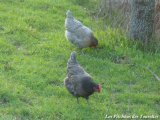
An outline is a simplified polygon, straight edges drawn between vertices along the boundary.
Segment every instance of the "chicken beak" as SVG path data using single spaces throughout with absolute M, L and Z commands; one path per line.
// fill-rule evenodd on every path
M 98 90 L 99 94 L 100 93 L 102 89 L 102 87 L 99 83 Z
M 99 93 L 102 91 L 100 90 L 96 91 Z

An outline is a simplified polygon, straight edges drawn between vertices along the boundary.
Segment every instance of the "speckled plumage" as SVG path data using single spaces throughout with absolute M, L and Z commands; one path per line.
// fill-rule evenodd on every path
M 79 48 L 84 48 L 89 47 L 96 46 L 98 45 L 98 41 L 97 40 L 94 36 L 91 29 L 85 26 L 79 21 L 75 19 L 72 15 L 72 12 L 68 10 L 66 14 L 65 25 L 66 30 L 65 31 L 65 35 L 68 40 L 69 41 L 73 44 L 77 46 Z
M 89 96 L 94 93 L 96 89 L 99 89 L 99 85 L 93 82 L 92 78 L 78 63 L 76 59 L 76 53 L 74 52 L 72 52 L 67 64 L 67 76 L 64 80 L 64 84 L 67 89 L 73 96 L 77 97 L 77 101 L 79 97 L 83 97 L 87 99 L 88 101 Z

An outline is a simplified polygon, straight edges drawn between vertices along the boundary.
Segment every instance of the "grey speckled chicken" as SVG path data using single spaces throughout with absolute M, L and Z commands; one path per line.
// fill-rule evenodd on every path
M 72 13 L 69 9 L 66 14 L 65 25 L 66 30 L 65 31 L 65 35 L 68 40 L 69 41 L 73 44 L 77 46 L 79 48 L 95 47 L 98 45 L 98 41 L 94 36 L 91 29 L 85 26 L 79 21 L 75 19 L 72 15 Z
M 93 81 L 91 76 L 86 72 L 85 71 L 78 63 L 76 59 L 76 52 L 72 52 L 67 64 L 67 76 L 64 80 L 64 82 L 65 86 L 70 93 L 77 98 L 77 100 L 78 104 L 79 102 L 78 98 L 81 97 L 85 98 L 87 101 L 88 103 L 89 96 L 93 94 L 95 92 L 100 92 L 101 90 L 101 85 L 99 84 L 97 84 Z

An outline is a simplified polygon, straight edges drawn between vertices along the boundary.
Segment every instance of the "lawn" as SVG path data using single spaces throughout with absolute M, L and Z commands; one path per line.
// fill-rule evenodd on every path
M 141 116 L 141 115 L 148 116 L 154 115 L 160 117 L 160 83 L 145 67 L 149 67 L 156 74 L 160 77 L 160 51 L 153 52 L 149 51 L 142 51 L 135 42 L 130 42 L 120 30 L 111 28 L 103 29 L 103 22 L 100 20 L 95 20 L 90 14 L 91 8 L 95 7 L 96 0 L 90 0 L 84 4 L 75 0 L 0 0 L 0 120 L 84 120 L 101 120 L 105 119 L 105 116 L 124 115 L 130 116 L 134 115 Z M 72 51 L 77 51 L 77 59 L 87 72 L 91 74 L 96 82 L 102 84 L 102 92 L 99 94 L 95 94 L 90 97 L 90 105 L 88 105 L 84 99 L 80 99 L 80 104 L 77 104 L 76 99 L 70 95 L 63 85 L 63 81 L 66 75 L 67 61 Z M 65 28 L 64 27 L 65 14 L 68 9 L 72 11 L 75 17 L 93 30 L 95 35 L 99 39 L 99 44 L 98 48 L 94 49 L 89 48 L 83 49 L 83 54 L 74 46 L 67 41 L 64 35 Z

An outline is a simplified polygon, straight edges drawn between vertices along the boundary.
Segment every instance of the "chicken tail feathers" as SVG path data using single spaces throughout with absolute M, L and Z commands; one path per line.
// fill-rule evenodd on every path
M 70 62 L 75 63 L 77 63 L 76 57 L 76 53 L 77 52 L 73 51 L 70 56 Z

